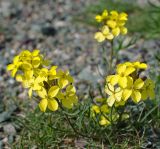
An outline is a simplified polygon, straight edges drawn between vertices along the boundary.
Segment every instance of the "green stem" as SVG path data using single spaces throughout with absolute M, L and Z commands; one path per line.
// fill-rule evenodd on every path
M 114 51 L 114 40 L 112 40 L 111 43 L 111 48 L 110 55 L 109 68 L 109 72 L 108 70 L 109 74 L 112 72 L 113 59 Z
M 73 129 L 74 133 L 79 135 L 83 137 L 90 138 L 90 136 L 85 135 L 76 130 L 76 129 L 70 120 L 68 116 L 65 112 L 64 112 L 63 113 L 68 123 L 71 127 Z M 63 112 L 64 111 L 65 111 L 63 107 L 59 101 L 60 100 L 56 99 L 59 105 L 59 106 Z

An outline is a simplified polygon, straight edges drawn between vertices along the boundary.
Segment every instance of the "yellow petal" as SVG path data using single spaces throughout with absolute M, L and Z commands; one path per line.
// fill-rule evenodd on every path
M 125 20 L 126 22 L 128 15 L 125 13 L 123 12 L 119 14 L 119 20 Z
M 105 19 L 106 19 L 108 15 L 108 11 L 106 10 L 104 10 L 102 14 L 102 18 Z
M 105 38 L 109 40 L 112 40 L 114 37 L 112 33 L 107 33 L 109 34 L 105 35 Z
M 129 75 L 135 71 L 135 68 L 133 67 L 129 67 L 131 66 L 127 67 L 124 73 L 124 76 L 128 76 Z
M 100 109 L 99 106 L 95 105 L 94 104 L 91 108 L 91 110 L 95 112 L 96 113 L 100 113 Z
M 155 93 L 154 89 L 150 89 L 148 92 L 149 97 L 152 99 L 156 98 L 155 97 Z
M 103 19 L 102 16 L 98 15 L 96 15 L 95 18 L 96 21 L 100 23 L 100 21 L 101 23 Z
M 143 63 L 141 63 L 139 67 L 141 69 L 147 69 L 147 64 Z
M 67 98 L 66 98 L 62 100 L 62 105 L 67 108 L 70 109 L 73 107 L 73 104 L 71 100 Z
M 40 50 L 36 49 L 32 52 L 32 56 L 37 56 L 39 54 Z
M 127 87 L 127 77 L 119 77 L 118 83 L 120 87 L 125 88 Z
M 123 100 L 126 100 L 124 101 L 128 100 L 128 99 L 131 95 L 132 94 L 132 90 L 130 89 L 124 89 L 123 92 L 122 96 Z
M 115 102 L 116 98 L 115 100 L 115 97 L 112 95 L 108 97 L 107 102 L 110 107 L 112 107 Z
M 101 116 L 101 120 L 99 122 L 100 125 L 109 125 L 111 123 L 103 116 Z
M 76 93 L 76 89 L 73 85 L 69 85 L 68 87 L 67 85 L 66 92 L 70 94 L 75 94 Z
M 9 71 L 14 69 L 15 67 L 15 65 L 13 64 L 9 64 L 7 67 L 8 72 Z
M 67 80 L 71 83 L 75 82 L 74 81 L 74 80 L 72 76 L 68 74 L 66 77 Z
M 11 76 L 14 77 L 15 77 L 16 74 L 18 70 L 17 68 L 14 68 L 11 73 Z
M 117 19 L 119 14 L 118 13 L 118 12 L 114 10 L 110 12 L 111 16 L 111 19 Z
M 126 35 L 128 31 L 126 27 L 121 27 L 120 30 L 121 34 L 125 35 L 125 33 Z
M 112 30 L 112 34 L 117 37 L 120 33 L 120 29 L 121 28 L 117 27 L 113 29 Z
M 122 90 L 121 90 L 117 92 L 116 92 L 114 96 L 115 96 L 117 102 L 120 102 L 122 98 Z
M 37 91 L 38 95 L 42 98 L 46 98 L 47 94 L 47 93 L 46 89 L 42 87 L 41 90 Z
M 105 36 L 100 32 L 96 32 L 94 38 L 99 42 L 103 42 L 105 40 Z
M 107 21 L 107 25 L 111 28 L 115 28 L 116 26 L 116 22 L 112 20 L 108 20 L 110 21 Z
M 147 64 L 138 62 L 134 62 L 133 64 L 136 68 L 141 69 L 147 69 Z
M 103 36 L 108 35 L 109 31 L 108 25 L 107 27 L 106 25 L 102 27 L 102 33 L 105 35 Z
M 118 76 L 120 75 L 113 75 L 111 79 L 110 78 L 110 82 L 113 86 L 117 84 L 120 77 Z
M 133 101 L 136 103 L 138 103 L 141 99 L 141 93 L 138 91 L 134 91 L 136 90 L 133 91 L 131 96 Z
M 59 84 L 60 88 L 63 88 L 67 86 L 69 82 L 68 81 L 67 79 L 61 78 L 58 80 L 58 86 Z
M 144 81 L 143 80 L 139 78 L 140 79 L 137 79 L 134 83 L 134 89 L 141 89 L 143 86 L 144 85 Z
M 15 56 L 13 60 L 14 65 L 15 64 L 19 62 L 19 56 Z
M 56 96 L 57 95 L 59 91 L 59 87 L 57 86 L 53 86 L 49 89 L 48 94 L 48 96 L 51 98 Z
M 32 96 L 32 88 L 30 88 L 28 92 L 29 97 L 31 98 Z
M 148 98 L 147 90 L 145 88 L 141 93 L 141 97 L 144 101 L 145 100 Z
M 105 87 L 105 91 L 108 95 L 112 95 L 114 91 L 114 86 L 109 83 L 107 83 Z
M 108 113 L 109 113 L 109 107 L 105 104 L 100 107 L 101 112 Z
M 71 98 L 69 99 L 71 100 L 73 104 L 77 104 L 78 102 L 78 97 L 76 95 L 72 95 L 67 98 Z
M 32 60 L 32 64 L 34 68 L 35 68 L 39 67 L 40 63 L 40 58 L 38 57 L 34 57 Z
M 25 78 L 28 80 L 32 78 L 33 76 L 33 70 L 28 70 L 24 72 Z
M 16 81 L 21 82 L 23 81 L 23 76 L 19 74 L 17 74 L 16 77 Z
M 48 104 L 48 100 L 46 99 L 42 99 L 39 104 L 39 107 L 42 112 L 45 112 Z
M 48 102 L 48 108 L 52 111 L 56 111 L 58 108 L 58 104 L 56 100 L 54 99 L 49 99 Z
M 133 86 L 133 78 L 129 76 L 125 78 L 127 78 L 127 88 L 131 89 Z
M 64 92 L 63 94 L 60 90 L 56 96 L 59 100 L 61 100 L 65 98 Z
M 22 63 L 22 68 L 26 70 L 30 70 L 32 67 L 33 66 L 29 63 L 25 62 Z
M 116 70 L 118 74 L 123 74 L 124 73 L 126 69 L 126 65 L 122 64 L 120 64 L 117 66 L 117 70 Z

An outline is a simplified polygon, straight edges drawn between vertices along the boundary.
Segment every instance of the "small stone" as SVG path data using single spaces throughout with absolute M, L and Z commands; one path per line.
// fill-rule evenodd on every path
M 50 36 L 55 36 L 56 33 L 56 29 L 53 27 L 51 26 L 47 26 L 49 27 L 43 27 L 41 30 L 43 35 Z
M 4 133 L 8 134 L 9 135 L 15 135 L 16 134 L 16 130 L 14 126 L 12 124 L 8 124 L 3 126 Z
M 78 78 L 81 80 L 89 82 L 93 84 L 94 85 L 96 85 L 99 80 L 101 80 L 101 78 L 98 74 L 97 72 L 93 72 L 91 69 L 91 66 L 88 66 L 86 67 L 79 73 Z
M 14 84 L 15 82 L 15 80 L 11 78 L 11 79 L 8 80 L 9 85 L 10 84 Z

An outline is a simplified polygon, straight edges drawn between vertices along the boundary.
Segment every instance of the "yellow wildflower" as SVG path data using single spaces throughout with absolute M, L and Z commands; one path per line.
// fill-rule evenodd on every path
M 142 99 L 144 100 L 148 98 L 149 96 L 152 100 L 153 99 L 155 98 L 155 94 L 154 90 L 155 86 L 154 82 L 150 79 L 147 79 L 145 82 L 145 83 L 142 89 L 141 96 L 142 94 Z
M 18 70 L 22 63 L 21 61 L 20 63 L 19 56 L 15 56 L 13 60 L 13 63 L 8 65 L 7 68 L 7 70 L 11 71 L 11 76 L 14 77 L 15 77 L 16 74 Z
M 108 126 L 110 123 L 109 119 L 108 121 L 104 116 L 101 116 L 100 119 L 99 124 L 103 126 Z
M 127 85 L 127 80 L 128 76 L 136 70 L 134 67 L 125 65 L 126 64 L 119 64 L 117 67 L 117 73 L 116 75 L 112 75 L 108 76 L 106 80 L 112 84 L 113 85 L 117 84 L 118 83 L 120 87 L 125 88 Z
M 38 95 L 42 98 L 39 104 L 40 110 L 43 112 L 45 112 L 47 107 L 52 111 L 56 111 L 58 108 L 58 104 L 55 98 L 59 91 L 59 87 L 57 86 L 52 86 L 48 91 L 44 88 L 42 88 L 39 92 L 38 90 Z
M 140 88 L 141 90 L 144 84 L 144 81 L 142 79 L 138 78 L 138 79 L 134 81 L 132 77 L 128 77 L 128 83 L 126 88 L 124 89 L 123 90 L 123 95 L 122 95 L 124 100 L 126 101 L 131 95 L 132 100 L 137 103 L 140 101 L 142 96 L 141 97 L 141 93 Z
M 71 75 L 70 76 L 69 71 L 64 71 L 64 72 L 61 70 L 60 69 L 57 73 L 56 77 L 58 78 L 58 84 L 60 87 L 61 88 L 65 88 L 69 83 L 73 83 L 73 79 Z
M 109 96 L 107 100 L 108 105 L 111 107 L 112 107 L 115 102 L 120 102 L 122 98 L 122 91 L 120 87 L 119 87 L 115 89 L 114 86 L 112 86 L 109 82 L 105 87 L 105 91 Z
M 71 109 L 75 103 L 76 104 L 78 101 L 78 97 L 76 95 L 76 90 L 74 86 L 73 85 L 69 85 L 66 87 L 66 91 L 64 92 L 59 92 L 58 96 L 57 94 L 58 99 L 60 99 L 62 103 L 63 106 L 69 109 Z

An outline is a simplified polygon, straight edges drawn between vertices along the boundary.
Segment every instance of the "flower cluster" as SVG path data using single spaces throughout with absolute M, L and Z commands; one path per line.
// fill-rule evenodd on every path
M 111 124 L 112 123 L 116 122 L 120 117 L 119 113 L 116 110 L 116 109 L 109 106 L 108 107 L 107 98 L 97 98 L 96 100 L 96 104 L 92 105 L 91 110 L 91 114 L 93 115 L 90 115 L 94 118 L 98 116 L 98 120 L 100 125 L 105 126 L 107 126 Z M 123 120 L 128 118 L 129 116 L 128 114 L 124 112 L 121 116 L 122 121 Z
M 95 112 L 93 113 L 100 116 L 100 120 L 99 121 L 100 125 L 109 125 L 111 121 L 110 116 L 111 114 L 112 116 L 112 121 L 116 121 L 119 116 L 120 115 L 112 110 L 112 115 L 111 113 L 111 109 L 114 109 L 119 106 L 124 106 L 126 102 L 131 98 L 133 102 L 137 103 L 148 98 L 154 99 L 155 95 L 154 90 L 155 86 L 153 81 L 152 80 L 148 78 L 143 76 L 141 79 L 140 75 L 142 71 L 143 72 L 146 68 L 147 70 L 147 65 L 145 63 L 135 62 L 126 62 L 121 64 L 117 65 L 116 74 L 107 76 L 106 79 L 105 92 L 106 92 L 108 96 L 107 98 L 103 98 L 100 100 L 101 104 L 97 104 L 92 106 L 91 110 Z M 125 119 L 129 116 L 125 114 L 121 116 Z
M 136 103 L 137 103 L 142 100 L 144 100 L 148 98 L 154 98 L 154 86 L 155 88 L 154 82 L 146 77 L 142 76 L 144 77 L 140 78 L 140 73 L 146 69 L 147 67 L 148 66 L 144 63 L 136 62 L 126 62 L 118 65 L 116 70 L 116 74 L 114 75 L 107 76 L 106 81 L 105 91 L 109 96 L 107 101 L 109 106 L 113 106 L 114 103 L 118 105 L 125 104 L 126 101 L 131 97 L 132 100 Z
M 73 84 L 74 81 L 72 77 L 69 73 L 69 71 L 62 71 L 61 69 L 57 70 L 58 67 L 56 66 L 49 67 L 49 61 L 44 59 L 44 57 L 40 52 L 39 50 L 35 49 L 32 53 L 28 50 L 26 50 L 22 51 L 19 55 L 15 56 L 13 60 L 13 63 L 8 65 L 7 70 L 11 71 L 11 76 L 16 78 L 17 81 L 21 82 L 24 88 L 29 88 L 28 93 L 30 98 L 32 97 L 33 91 L 41 98 L 39 105 L 41 111 L 45 112 L 47 108 L 51 110 L 51 111 L 55 111 L 58 109 L 59 103 L 63 105 L 64 107 L 68 108 L 72 108 L 74 104 L 76 104 L 78 100 L 77 96 L 76 95 L 76 90 Z
M 95 39 L 99 42 L 103 42 L 105 40 L 111 40 L 116 37 L 120 35 L 121 34 L 125 35 L 126 33 L 127 35 L 127 28 L 125 26 L 126 22 L 128 19 L 128 15 L 126 13 L 122 12 L 123 13 L 119 13 L 116 11 L 111 11 L 109 12 L 106 10 L 105 9 L 101 15 L 97 15 L 95 18 L 98 23 L 101 23 L 102 27 L 99 29 L 101 30 L 95 33 Z

